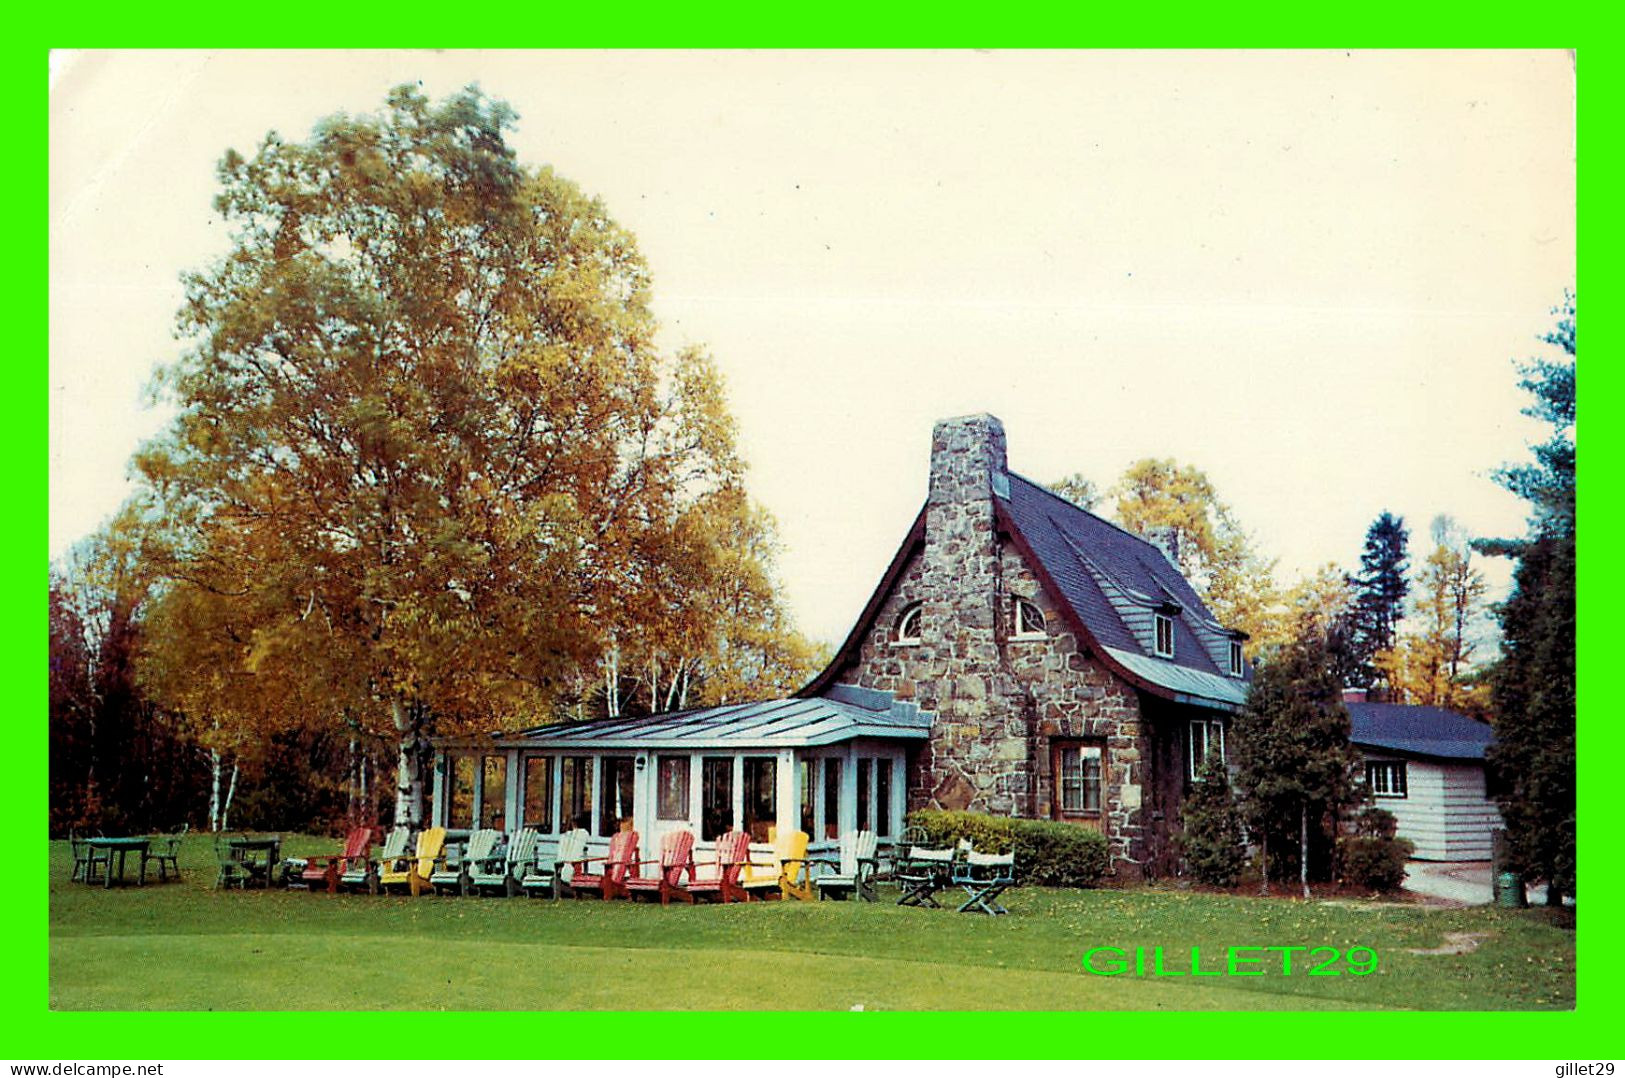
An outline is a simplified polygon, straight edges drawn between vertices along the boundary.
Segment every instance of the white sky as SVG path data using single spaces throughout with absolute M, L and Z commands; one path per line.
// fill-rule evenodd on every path
M 827 642 L 843 637 L 924 498 L 930 427 L 940 417 L 987 410 L 1004 419 L 1013 469 L 1042 482 L 1079 470 L 1107 487 L 1134 458 L 1166 455 L 1203 467 L 1289 581 L 1325 560 L 1355 566 L 1367 525 L 1385 507 L 1406 517 L 1419 564 L 1433 515 L 1451 512 L 1475 535 L 1522 533 L 1525 507 L 1487 477 L 1544 432 L 1524 416 L 1512 360 L 1532 355 L 1575 268 L 1573 70 L 1568 53 L 429 53 L 57 53 L 51 93 L 50 551 L 53 558 L 111 514 L 127 492 L 129 455 L 164 422 L 141 392 L 155 363 L 173 357 L 179 274 L 223 252 L 227 235 L 211 213 L 215 163 L 228 146 L 249 154 L 268 129 L 302 139 L 322 115 L 378 110 L 389 86 L 417 79 L 436 98 L 472 81 L 518 110 L 520 159 L 551 165 L 595 195 L 640 239 L 669 341 L 707 344 L 727 376 L 755 496 L 777 514 L 785 546 L 780 575 L 802 628 Z

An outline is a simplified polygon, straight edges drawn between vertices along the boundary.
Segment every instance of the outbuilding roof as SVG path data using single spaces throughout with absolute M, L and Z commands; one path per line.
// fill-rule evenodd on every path
M 1446 709 L 1428 706 L 1365 702 L 1346 703 L 1351 719 L 1351 741 L 1358 746 L 1403 754 L 1443 759 L 1483 759 L 1493 737 L 1490 725 Z
M 578 723 L 555 723 L 497 736 L 497 746 L 593 749 L 706 749 L 783 748 L 821 746 L 864 737 L 923 739 L 929 736 L 931 715 L 912 704 L 893 700 L 890 693 L 838 685 L 821 697 L 780 699 L 675 712 L 634 719 L 609 719 Z

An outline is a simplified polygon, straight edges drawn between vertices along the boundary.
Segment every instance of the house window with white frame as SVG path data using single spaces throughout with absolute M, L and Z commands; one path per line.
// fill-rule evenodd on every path
M 919 644 L 921 640 L 921 604 L 914 604 L 903 612 L 897 621 L 894 636 L 894 642 L 898 644 Z
M 1043 613 L 1033 602 L 1018 597 L 1015 601 L 1015 638 L 1035 639 L 1048 637 Z
M 1407 770 L 1405 761 L 1371 761 L 1366 764 L 1366 772 L 1368 785 L 1373 795 L 1379 797 L 1400 799 L 1407 798 Z
M 1244 670 L 1244 658 L 1242 645 L 1240 641 L 1232 640 L 1229 645 L 1229 666 L 1231 675 L 1237 677 L 1243 676 Z
M 1174 654 L 1174 645 L 1173 622 L 1169 615 L 1158 613 L 1154 615 L 1155 637 L 1155 651 L 1157 655 L 1171 658 Z
M 1199 774 L 1203 766 L 1213 754 L 1221 761 L 1225 761 L 1224 726 L 1221 720 L 1192 720 L 1189 724 L 1189 735 L 1187 747 L 1187 775 L 1191 781 L 1199 781 Z

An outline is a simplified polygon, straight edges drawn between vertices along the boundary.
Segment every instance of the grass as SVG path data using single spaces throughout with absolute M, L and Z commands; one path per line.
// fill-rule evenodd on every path
M 777 903 L 697 907 L 567 901 L 343 896 L 274 891 L 215 892 L 212 847 L 205 837 L 189 839 L 182 850 L 183 882 L 110 890 L 68 882 L 71 856 L 66 843 L 51 843 L 50 998 L 53 1009 L 315 1010 L 330 1009 L 964 1009 L 1085 1010 L 1561 1009 L 1574 1006 L 1574 935 L 1539 910 L 1513 911 L 1248 898 L 1160 889 L 1077 891 L 1025 887 L 1006 894 L 1010 917 L 995 918 L 899 907 L 885 895 L 881 903 Z M 1181 977 L 1089 976 L 1078 969 L 1083 950 L 1099 946 L 1163 946 L 1170 968 L 1188 969 L 1188 948 L 1200 945 L 1206 969 L 1226 946 L 1368 946 L 1380 953 L 1379 971 L 1367 977 L 1337 976 Z M 1484 934 L 1472 953 L 1417 955 L 1408 951 L 1438 947 L 1449 932 Z M 286 852 L 331 850 L 331 840 L 293 838 Z

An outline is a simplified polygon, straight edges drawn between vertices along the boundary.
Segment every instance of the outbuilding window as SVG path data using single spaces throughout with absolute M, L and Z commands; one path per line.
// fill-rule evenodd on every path
M 1154 616 L 1155 634 L 1155 651 L 1157 655 L 1171 658 L 1174 654 L 1174 645 L 1173 622 L 1171 617 L 1157 612 Z
M 1380 797 L 1402 799 L 1407 797 L 1407 784 L 1406 763 L 1402 761 L 1373 761 L 1367 763 L 1366 769 L 1368 785 L 1373 795 Z

